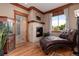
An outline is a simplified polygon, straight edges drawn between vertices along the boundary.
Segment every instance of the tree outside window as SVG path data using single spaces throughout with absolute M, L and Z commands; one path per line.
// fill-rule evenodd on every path
M 52 27 L 53 31 L 57 31 L 62 30 L 65 28 L 66 20 L 66 18 L 64 14 L 60 15 L 54 16 L 52 18 Z

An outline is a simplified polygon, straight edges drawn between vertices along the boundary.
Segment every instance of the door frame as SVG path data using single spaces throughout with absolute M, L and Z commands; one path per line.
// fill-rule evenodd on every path
M 27 26 L 26 24 L 27 28 L 25 29 L 27 29 L 26 34 L 26 42 L 30 41 L 28 39 L 28 14 L 26 14 L 16 10 L 14 10 L 14 15 L 15 25 L 16 23 L 16 15 L 18 15 L 26 17 Z M 16 46 L 16 24 L 15 27 L 15 31 L 14 29 L 15 33 L 15 48 Z

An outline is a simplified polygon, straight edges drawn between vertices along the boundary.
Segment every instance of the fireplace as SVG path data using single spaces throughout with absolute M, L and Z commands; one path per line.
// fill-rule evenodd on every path
M 43 36 L 43 27 L 37 27 L 36 30 L 36 37 L 40 37 Z

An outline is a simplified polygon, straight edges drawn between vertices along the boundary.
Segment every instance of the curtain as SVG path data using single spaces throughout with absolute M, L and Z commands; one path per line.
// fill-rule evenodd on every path
M 69 11 L 67 7 L 65 10 L 64 8 L 64 14 L 66 17 L 66 21 L 65 30 L 68 29 L 69 29 Z

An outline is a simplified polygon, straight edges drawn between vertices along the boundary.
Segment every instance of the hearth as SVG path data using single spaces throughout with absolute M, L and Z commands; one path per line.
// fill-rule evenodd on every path
M 36 30 L 36 37 L 40 37 L 43 36 L 43 27 L 37 27 Z

